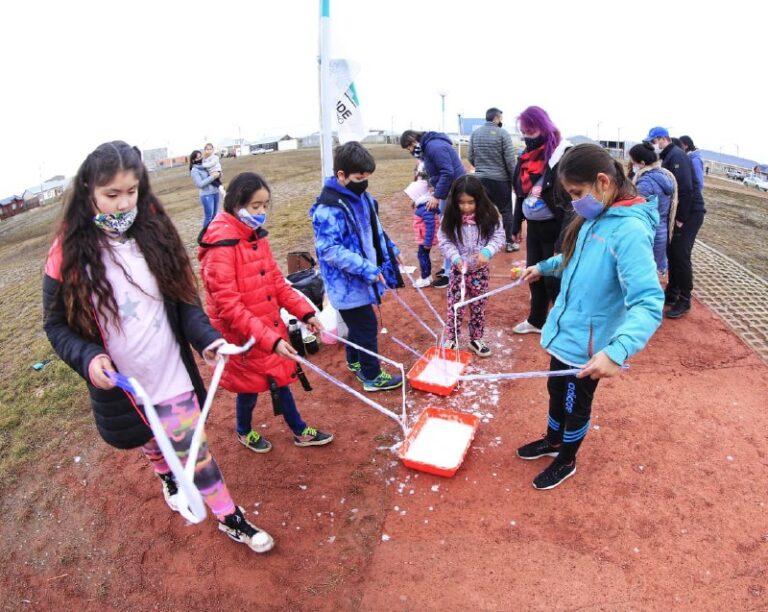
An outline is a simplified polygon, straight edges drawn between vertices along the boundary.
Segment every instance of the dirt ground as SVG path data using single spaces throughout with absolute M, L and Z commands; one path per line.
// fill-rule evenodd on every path
M 546 426 L 546 392 L 544 380 L 465 384 L 449 399 L 410 390 L 406 399 L 412 420 L 429 404 L 482 415 L 482 423 L 461 470 L 450 480 L 406 469 L 387 448 L 400 439 L 398 425 L 313 375 L 314 392 L 295 390 L 300 408 L 310 424 L 333 432 L 337 439 L 327 448 L 294 448 L 285 425 L 261 398 L 255 422 L 275 446 L 269 455 L 254 455 L 235 442 L 232 395 L 220 391 L 206 431 L 235 501 L 245 508 L 250 519 L 275 535 L 277 548 L 261 557 L 225 538 L 212 519 L 191 527 L 165 506 L 158 483 L 139 451 L 117 452 L 91 436 L 85 445 L 66 426 L 50 435 L 60 437 L 57 456 L 47 455 L 28 467 L 0 504 L 0 599 L 3 610 L 202 610 L 206 609 L 335 610 L 768 610 L 768 456 L 768 368 L 711 313 L 698 303 L 687 318 L 664 324 L 645 351 L 632 360 L 629 372 L 598 387 L 590 433 L 580 454 L 577 475 L 555 491 L 534 491 L 530 482 L 546 461 L 525 462 L 515 458 L 515 447 L 541 435 Z M 527 315 L 527 291 L 517 288 L 490 301 L 487 337 L 495 356 L 473 362 L 473 372 L 545 370 L 549 361 L 533 335 L 514 336 L 510 328 Z M 390 296 L 381 309 L 389 332 L 421 351 L 429 346 L 429 338 Z M 382 201 L 384 222 L 415 264 L 405 199 L 399 195 Z M 312 360 L 349 383 L 340 346 L 324 346 Z M 502 285 L 518 254 L 501 254 L 493 261 L 493 285 Z M 382 336 L 381 352 L 410 366 L 414 358 Z M 400 293 L 430 324 L 434 320 L 413 289 Z M 375 396 L 397 410 L 400 396 L 394 392 Z M 426 292 L 442 312 L 445 296 L 439 289 Z

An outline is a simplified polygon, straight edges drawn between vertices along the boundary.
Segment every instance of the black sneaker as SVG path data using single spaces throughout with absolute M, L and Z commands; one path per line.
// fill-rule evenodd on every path
M 557 457 L 559 453 L 559 448 L 552 445 L 546 437 L 527 444 L 517 449 L 517 456 L 522 459 L 527 460 L 534 460 L 546 456 Z
M 449 284 L 449 278 L 443 275 L 436 278 L 436 280 L 432 283 L 432 287 L 437 288 L 447 288 Z
M 558 486 L 564 481 L 576 473 L 576 465 L 574 460 L 569 464 L 560 463 L 556 458 L 552 464 L 537 476 L 533 481 L 533 487 L 539 490 L 547 490 L 552 489 Z
M 274 539 L 266 532 L 256 527 L 245 519 L 242 508 L 238 506 L 233 514 L 226 516 L 223 521 L 219 521 L 218 528 L 234 541 L 245 544 L 255 552 L 259 553 L 263 553 L 272 549 L 274 545 Z
M 669 294 L 665 293 L 665 298 L 664 305 L 667 306 L 672 306 L 676 304 L 679 299 L 679 294 Z
M 331 443 L 334 439 L 332 434 L 323 432 L 308 426 L 304 428 L 304 429 L 301 435 L 294 435 L 294 444 L 299 447 L 316 446 L 321 446 Z
M 469 344 L 470 349 L 474 352 L 481 357 L 488 357 L 492 354 L 491 350 L 487 345 L 481 338 L 476 340 L 472 340 Z
M 162 484 L 164 498 L 167 504 L 172 511 L 176 512 L 179 510 L 178 505 L 178 487 L 173 474 L 170 472 L 166 474 L 157 474 L 158 478 L 161 480 Z
M 691 308 L 691 301 L 681 297 L 677 301 L 666 313 L 666 317 L 671 319 L 675 319 L 679 318 L 683 316 L 689 312 Z
M 268 453 L 272 448 L 272 444 L 257 432 L 253 430 L 245 435 L 237 434 L 238 441 L 251 451 L 258 453 Z

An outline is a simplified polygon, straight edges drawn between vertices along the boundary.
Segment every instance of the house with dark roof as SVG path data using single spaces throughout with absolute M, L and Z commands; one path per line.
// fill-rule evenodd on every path
M 12 195 L 0 200 L 0 220 L 5 220 L 29 209 L 37 207 L 40 203 L 36 200 L 32 200 L 30 203 L 26 203 L 22 195 Z

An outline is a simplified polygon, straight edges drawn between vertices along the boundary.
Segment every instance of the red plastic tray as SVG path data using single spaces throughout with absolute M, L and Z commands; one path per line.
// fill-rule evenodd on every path
M 418 377 L 431 361 L 433 357 L 439 356 L 441 358 L 452 361 L 456 360 L 457 351 L 449 349 L 439 349 L 438 347 L 432 346 L 412 367 L 406 375 L 411 387 L 438 395 L 447 396 L 455 389 L 458 383 L 451 386 L 442 386 L 419 381 Z M 460 368 L 460 374 L 463 373 L 467 366 L 471 361 L 471 353 L 459 350 L 458 353 L 458 361 L 464 366 Z
M 435 407 L 428 407 L 421 414 L 406 438 L 400 450 L 399 455 L 404 465 L 410 468 L 444 477 L 452 477 L 461 465 L 471 444 L 480 422 L 480 418 L 472 414 L 467 414 Z M 455 466 L 438 466 L 408 459 L 406 455 L 411 443 L 416 439 L 427 420 L 436 418 L 459 421 L 471 426 L 473 431 L 465 447 L 462 451 L 459 461 Z

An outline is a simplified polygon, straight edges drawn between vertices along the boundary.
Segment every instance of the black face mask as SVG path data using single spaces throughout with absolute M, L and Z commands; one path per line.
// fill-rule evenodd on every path
M 541 135 L 535 138 L 523 138 L 526 145 L 526 149 L 531 150 L 537 148 L 541 146 L 545 143 L 545 138 Z
M 360 196 L 367 190 L 368 184 L 368 180 L 367 179 L 357 182 L 351 181 L 345 186 L 348 190 L 358 196 Z
M 202 163 L 202 157 L 192 161 L 193 165 L 201 165 Z
M 497 125 L 499 128 L 502 128 L 503 124 L 504 123 L 500 121 Z
M 417 159 L 421 159 L 422 155 L 422 151 L 421 146 L 417 144 L 414 148 L 411 153 L 413 157 Z

